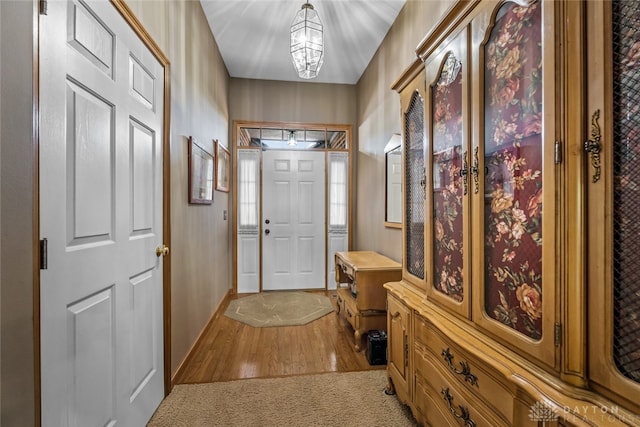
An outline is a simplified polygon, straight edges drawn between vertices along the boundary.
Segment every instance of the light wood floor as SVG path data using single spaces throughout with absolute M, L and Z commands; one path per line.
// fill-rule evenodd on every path
M 330 372 L 343 372 L 376 369 L 385 369 L 386 365 L 370 366 L 366 358 L 365 351 L 355 352 L 353 344 L 353 330 L 348 323 L 334 312 L 303 326 L 297 326 L 258 328 L 247 325 L 224 316 L 229 301 L 225 301 L 219 311 L 219 315 L 213 320 L 179 376 L 175 380 L 176 384 L 226 381 L 247 378 L 258 378 Z M 325 292 L 335 305 L 335 291 Z M 232 295 L 231 300 L 239 297 Z

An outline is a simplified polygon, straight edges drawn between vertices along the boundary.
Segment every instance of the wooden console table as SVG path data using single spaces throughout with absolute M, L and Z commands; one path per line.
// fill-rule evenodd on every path
M 354 328 L 354 340 L 356 352 L 361 349 L 361 340 L 362 334 L 374 329 L 386 330 L 387 325 L 386 312 L 386 291 L 383 287 L 384 283 L 402 280 L 402 265 L 376 252 L 370 251 L 351 251 L 347 252 L 335 252 L 335 263 L 336 281 L 338 285 L 337 296 L 337 307 L 336 312 L 346 320 Z

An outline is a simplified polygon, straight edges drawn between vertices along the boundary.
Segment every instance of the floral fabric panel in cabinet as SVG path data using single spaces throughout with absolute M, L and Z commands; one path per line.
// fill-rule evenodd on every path
M 432 171 L 433 177 L 433 248 L 434 288 L 440 292 L 459 302 L 463 300 L 463 180 L 461 173 L 463 158 L 462 72 L 460 60 L 450 53 L 447 56 L 439 79 L 432 88 L 432 139 L 433 161 Z
M 633 1 L 621 1 L 612 3 L 613 33 L 613 70 L 614 158 L 613 267 L 613 295 L 614 299 L 613 346 L 613 358 L 618 369 L 624 376 L 640 384 L 640 265 L 637 258 L 640 253 L 640 165 L 640 3 Z
M 485 90 L 485 211 L 484 215 L 485 237 L 484 251 L 485 263 L 485 311 L 494 319 L 535 340 L 542 337 L 542 95 L 541 7 L 538 2 L 525 7 L 508 1 L 498 11 L 495 24 L 484 48 Z
M 406 256 L 407 260 L 406 267 L 409 273 L 424 280 L 425 267 L 424 254 L 424 227 L 425 213 L 424 202 L 425 198 L 424 135 L 424 101 L 416 91 L 413 96 L 405 117 L 406 152 L 405 157 L 405 177 L 406 187 L 405 202 L 406 210 L 405 214 L 406 234 Z

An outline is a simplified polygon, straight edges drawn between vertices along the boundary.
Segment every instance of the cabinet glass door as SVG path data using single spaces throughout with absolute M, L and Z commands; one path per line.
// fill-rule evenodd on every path
M 556 285 L 554 265 L 555 239 L 555 173 L 553 163 L 555 117 L 554 62 L 554 32 L 548 30 L 553 24 L 553 2 L 532 2 L 528 4 L 505 2 L 492 11 L 484 31 L 485 37 L 478 47 L 480 72 L 484 77 L 478 89 L 481 124 L 478 139 L 479 159 L 474 155 L 474 170 L 478 174 L 479 190 L 474 203 L 483 240 L 478 246 L 481 250 L 477 265 L 477 274 L 482 282 L 480 315 L 476 320 L 517 350 L 537 358 L 553 367 L 556 363 L 553 339 Z M 480 27 L 484 15 L 473 22 Z
M 434 56 L 425 64 L 428 84 L 429 136 L 427 144 L 429 148 L 428 170 L 430 195 L 427 199 L 427 211 L 431 213 L 429 217 L 427 259 L 431 260 L 430 267 L 427 272 L 428 297 L 465 316 L 469 315 L 470 299 L 468 285 L 470 251 L 468 242 L 469 214 L 468 121 L 467 71 L 470 63 L 466 55 L 467 30 L 463 30 L 442 48 L 443 53 Z
M 495 24 L 485 48 L 485 93 L 484 102 L 485 116 L 484 155 L 485 171 L 484 218 L 485 240 L 484 244 L 485 278 L 485 311 L 496 320 L 534 340 L 539 340 L 542 335 L 542 199 L 543 195 L 542 174 L 542 88 L 541 5 L 524 8 L 508 2 L 498 12 Z
M 424 231 L 425 217 L 425 175 L 424 152 L 425 148 L 424 99 L 424 74 L 421 74 L 416 80 L 417 89 L 411 90 L 404 116 L 404 134 L 405 140 L 404 163 L 405 202 L 404 223 L 404 257 L 405 261 L 404 266 L 408 275 L 404 275 L 409 281 L 424 289 L 425 269 Z
M 640 393 L 640 176 L 640 40 L 640 3 L 633 1 L 587 2 L 588 48 L 589 56 L 587 80 L 589 84 L 587 98 L 589 116 L 585 122 L 588 126 L 586 185 L 588 189 L 589 275 L 589 341 L 591 358 L 589 368 L 590 381 L 605 388 L 604 392 L 615 394 L 621 399 L 633 399 L 625 404 L 640 413 L 640 404 L 636 398 Z

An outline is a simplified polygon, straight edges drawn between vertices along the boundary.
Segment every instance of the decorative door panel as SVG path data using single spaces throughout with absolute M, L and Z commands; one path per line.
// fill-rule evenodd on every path
M 67 241 L 69 246 L 79 246 L 98 243 L 105 244 L 112 243 L 115 236 L 113 220 L 115 199 L 113 188 L 115 169 L 113 154 L 115 141 L 115 135 L 113 131 L 114 113 L 114 106 L 92 90 L 67 78 L 67 160 L 69 167 L 69 175 L 67 181 L 67 213 Z
M 162 367 L 158 365 L 158 360 L 153 350 L 157 345 L 156 340 L 160 326 L 154 322 L 158 317 L 157 306 L 154 302 L 154 292 L 155 272 L 150 269 L 132 277 L 129 281 L 129 291 L 131 295 L 130 308 L 132 314 L 131 327 L 131 348 L 136 357 L 133 362 L 129 380 L 129 400 L 134 401 L 147 383 Z
M 427 271 L 427 297 L 465 316 L 469 315 L 470 304 L 469 285 L 470 267 L 469 222 L 469 175 L 468 158 L 469 136 L 468 71 L 470 64 L 467 55 L 467 33 L 466 28 L 444 44 L 440 53 L 431 57 L 425 66 L 428 86 L 428 137 L 427 144 L 429 151 L 427 174 L 430 178 L 428 187 L 427 210 L 432 214 L 428 216 L 427 239 L 427 258 L 430 262 Z
M 403 278 L 420 288 L 425 289 L 425 201 L 426 195 L 425 156 L 425 87 L 424 72 L 420 72 L 414 79 L 401 93 L 404 146 L 403 152 L 404 166 L 404 190 L 403 253 Z
M 586 162 L 585 185 L 588 191 L 587 218 L 588 243 L 589 341 L 589 382 L 622 402 L 636 413 L 640 412 L 640 346 L 640 231 L 640 180 L 637 175 L 640 164 L 640 143 L 638 130 L 640 126 L 640 66 L 637 59 L 640 48 L 640 4 L 634 1 L 588 2 L 586 6 L 588 33 L 587 50 L 591 55 L 587 64 L 587 115 L 584 119 Z M 602 80 L 602 75 L 611 77 Z
M 114 425 L 117 421 L 115 393 L 116 386 L 114 382 L 116 366 L 115 344 L 116 320 L 115 286 L 111 285 L 93 295 L 71 303 L 67 308 L 67 321 L 71 326 L 72 335 L 68 341 L 67 360 L 74 370 L 68 373 L 73 376 L 72 385 L 67 391 L 70 395 L 68 413 L 68 425 L 77 426 L 97 424 L 105 426 Z
M 553 3 L 536 1 L 524 4 L 508 1 L 497 6 L 489 5 L 472 22 L 473 34 L 482 36 L 473 41 L 474 64 L 478 64 L 474 74 L 482 76 L 474 90 L 478 119 L 472 163 L 473 185 L 474 235 L 484 239 L 473 246 L 479 249 L 474 265 L 474 279 L 479 281 L 474 320 L 517 350 L 534 357 L 551 367 L 556 367 L 554 337 L 556 280 L 555 275 L 555 171 L 554 167 L 555 117 L 554 14 Z

